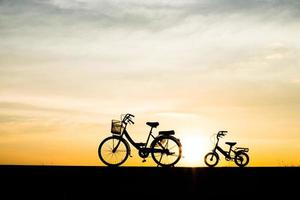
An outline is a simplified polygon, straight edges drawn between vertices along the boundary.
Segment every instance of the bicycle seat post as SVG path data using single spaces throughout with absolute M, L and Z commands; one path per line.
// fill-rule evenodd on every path
M 232 150 L 232 146 L 230 145 L 228 153 L 229 158 L 230 156 L 230 154 Z
M 152 135 L 153 126 L 152 128 L 151 126 L 147 140 L 147 144 L 149 140 L 151 135 Z
M 152 134 L 153 127 L 151 127 L 150 130 L 149 134 Z

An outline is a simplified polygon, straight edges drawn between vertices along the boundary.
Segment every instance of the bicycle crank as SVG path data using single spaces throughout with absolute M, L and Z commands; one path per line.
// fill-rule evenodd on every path
M 140 151 L 139 149 L 139 155 L 140 157 L 145 159 L 146 158 L 149 156 L 149 152 L 141 149 Z

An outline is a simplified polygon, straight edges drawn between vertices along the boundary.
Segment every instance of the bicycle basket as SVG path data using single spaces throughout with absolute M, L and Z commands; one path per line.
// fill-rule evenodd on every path
M 111 129 L 111 133 L 116 134 L 121 134 L 122 132 L 122 122 L 118 120 L 112 120 Z

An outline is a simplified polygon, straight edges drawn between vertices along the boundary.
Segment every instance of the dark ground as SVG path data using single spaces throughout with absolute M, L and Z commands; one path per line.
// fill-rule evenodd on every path
M 282 197 L 285 199 L 299 196 L 300 188 L 299 180 L 300 176 L 300 168 L 296 167 L 265 167 L 259 168 L 255 167 L 243 168 L 186 168 L 176 167 L 172 168 L 142 167 L 122 167 L 118 168 L 98 167 L 81 167 L 59 166 L 0 166 L 1 193 L 1 199 L 93 199 L 114 199 L 118 198 L 129 199 L 143 199 L 152 197 L 159 199 L 174 197 L 185 197 L 188 199 L 207 199 L 211 197 L 228 197 L 233 199 L 266 198 L 275 198 Z

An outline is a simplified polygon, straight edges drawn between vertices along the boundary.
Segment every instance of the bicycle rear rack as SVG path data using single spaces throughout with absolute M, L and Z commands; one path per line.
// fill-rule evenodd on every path
M 241 150 L 247 152 L 249 151 L 249 148 L 240 147 L 236 147 L 235 151 L 236 150 Z

